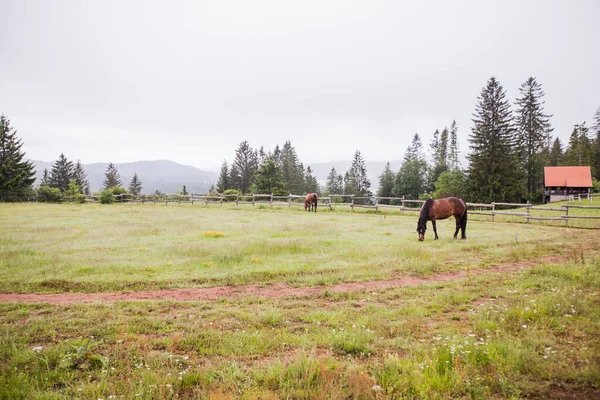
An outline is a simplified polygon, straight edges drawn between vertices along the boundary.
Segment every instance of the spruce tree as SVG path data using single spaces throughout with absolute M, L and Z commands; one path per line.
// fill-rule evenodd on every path
M 310 166 L 307 166 L 306 170 L 305 179 L 305 187 L 304 189 L 305 193 L 316 193 L 320 194 L 320 190 L 318 182 L 316 178 L 313 174 L 312 170 Z
M 129 191 L 132 195 L 136 196 L 140 195 L 142 188 L 142 183 L 137 174 L 138 173 L 134 173 L 134 175 L 129 185 Z
M 226 160 L 224 160 L 222 164 L 222 165 L 219 177 L 216 188 L 219 193 L 223 193 L 226 190 L 231 188 L 230 185 L 230 175 L 228 165 Z
M 558 166 L 562 165 L 563 161 L 563 153 L 562 144 L 559 138 L 557 137 L 556 137 L 552 145 L 549 156 L 549 165 L 552 166 Z
M 589 136 L 589 128 L 587 127 L 585 121 L 584 123 L 575 125 L 570 137 L 568 147 L 565 152 L 564 159 L 566 165 L 575 166 L 592 166 L 592 174 L 594 174 L 593 159 L 594 150 L 592 146 L 592 142 Z
M 47 168 L 45 168 L 39 185 L 40 187 L 45 186 L 49 186 L 49 174 Z
M 517 156 L 517 141 L 509 103 L 506 99 L 505 91 L 496 78 L 491 77 L 478 98 L 478 103 L 474 114 L 472 131 L 469 137 L 470 146 L 468 178 L 470 192 L 473 196 L 472 200 L 488 203 L 495 202 L 517 202 L 521 200 L 524 185 Z
M 377 193 L 378 197 L 393 197 L 393 192 L 395 177 L 394 172 L 391 170 L 389 161 L 387 162 L 384 169 L 382 173 L 379 177 L 379 187 Z M 384 204 L 390 204 L 390 199 L 383 199 L 378 202 Z
M 295 148 L 292 145 L 290 141 L 286 141 L 281 152 L 281 166 L 282 178 L 285 183 L 288 190 L 292 193 L 302 193 L 304 189 L 304 172 L 301 168 Z
M 551 116 L 545 114 L 543 109 L 544 101 L 542 100 L 544 93 L 539 83 L 531 76 L 527 81 L 522 84 L 519 90 L 521 95 L 516 101 L 517 108 L 515 121 L 517 132 L 517 153 L 524 170 L 527 197 L 531 200 L 540 199 L 542 195 L 544 158 L 543 154 L 547 146 L 548 139 L 552 130 L 549 120 Z
M 415 134 L 410 146 L 407 149 L 401 167 L 395 177 L 393 192 L 394 196 L 399 197 L 405 196 L 408 199 L 418 199 L 421 194 L 425 193 L 427 189 L 428 171 L 428 166 L 424 155 L 422 143 L 419 135 Z
M 250 187 L 254 183 L 256 172 L 258 168 L 258 158 L 256 150 L 252 149 L 249 143 L 244 140 L 238 147 L 231 171 L 232 185 L 235 188 L 240 190 L 244 193 L 249 193 Z
M 3 114 L 0 117 L 0 202 L 17 201 L 22 201 L 33 195 L 33 190 L 32 186 L 35 181 L 35 171 L 32 163 L 24 160 L 25 152 L 21 150 L 23 144 L 20 138 L 16 136 L 16 130 L 10 126 L 10 121 Z
M 115 187 L 120 187 L 122 184 L 119 173 L 117 169 L 113 163 L 109 163 L 105 175 L 105 179 L 103 183 L 103 189 L 107 189 Z
M 358 197 L 367 197 L 373 195 L 369 189 L 371 185 L 370 181 L 368 178 L 366 164 L 359 150 L 356 150 L 348 174 L 348 182 L 346 186 L 348 191 Z
M 593 154 L 595 170 L 595 178 L 600 181 L 600 107 L 596 112 L 594 116 L 594 123 L 592 126 L 592 132 L 595 133 L 594 144 L 594 149 Z
M 460 168 L 459 155 L 460 152 L 459 149 L 457 134 L 458 127 L 456 122 L 457 121 L 453 120 L 450 129 L 450 144 L 448 158 L 449 168 L 452 170 L 456 170 Z
M 72 161 L 70 161 L 61 153 L 58 160 L 53 163 L 52 169 L 50 173 L 50 187 L 57 188 L 64 192 L 68 190 L 70 181 L 75 179 L 75 171 L 74 166 Z
M 339 175 L 333 166 L 326 180 L 326 189 L 330 195 L 337 195 L 344 194 L 344 182 L 343 177 L 340 173 Z
M 88 195 L 91 194 L 90 185 L 88 180 L 87 175 L 79 159 L 76 163 L 74 169 L 73 178 L 75 182 L 80 189 L 82 194 Z
M 260 165 L 256 174 L 256 193 L 281 195 L 286 194 L 284 190 L 284 183 L 282 179 L 281 168 L 275 162 L 272 156 L 270 155 L 265 158 L 264 162 Z
M 434 142 L 431 147 L 433 159 L 433 167 L 430 176 L 429 190 L 433 190 L 435 182 L 441 173 L 442 173 L 448 169 L 448 145 L 449 133 L 447 128 L 445 127 L 440 135 L 438 130 L 435 131 L 434 136 Z
M 187 190 L 186 185 L 183 185 L 183 187 L 181 193 L 182 195 L 187 196 L 189 194 Z

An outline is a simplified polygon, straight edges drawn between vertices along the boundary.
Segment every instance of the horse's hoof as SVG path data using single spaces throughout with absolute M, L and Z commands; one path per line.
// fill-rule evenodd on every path
M 424 240 L 424 238 L 420 238 L 417 240 L 422 241 Z

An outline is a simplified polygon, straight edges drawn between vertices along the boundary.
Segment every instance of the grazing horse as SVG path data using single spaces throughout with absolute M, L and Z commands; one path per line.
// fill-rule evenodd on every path
M 304 204 L 305 210 L 305 211 L 308 210 L 309 212 L 314 210 L 315 213 L 317 210 L 317 194 L 315 193 L 310 193 L 306 196 Z
M 419 241 L 423 241 L 426 229 L 426 222 L 431 219 L 436 241 L 438 238 L 436 227 L 436 220 L 446 219 L 451 216 L 454 216 L 456 220 L 456 230 L 454 236 L 456 240 L 459 229 L 461 230 L 461 239 L 466 239 L 467 209 L 465 202 L 458 198 L 454 197 L 442 198 L 434 201 L 431 197 L 424 203 L 421 209 L 417 227 L 417 231 L 419 236 Z

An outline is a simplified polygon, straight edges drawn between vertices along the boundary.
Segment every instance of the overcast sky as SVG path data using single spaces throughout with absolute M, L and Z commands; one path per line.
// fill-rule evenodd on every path
M 305 164 L 351 158 L 357 148 L 366 160 L 381 161 L 401 159 L 415 131 L 429 144 L 434 130 L 457 120 L 462 152 L 469 150 L 467 140 L 478 95 L 490 76 L 497 76 L 513 104 L 521 82 L 534 75 L 546 93 L 546 112 L 554 115 L 551 121 L 557 135 L 566 142 L 574 124 L 591 120 L 600 103 L 600 1 L 270 1 L 54 1 L 0 0 L 0 112 L 7 115 L 23 140 L 28 158 L 52 162 L 62 153 L 85 163 L 166 159 L 207 169 L 218 169 L 224 158 L 231 162 L 239 142 L 247 139 L 254 148 L 263 145 L 267 151 L 289 139 Z

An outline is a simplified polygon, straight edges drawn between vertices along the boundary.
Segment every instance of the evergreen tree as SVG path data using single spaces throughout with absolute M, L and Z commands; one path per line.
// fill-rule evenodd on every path
M 185 196 L 189 194 L 187 191 L 186 184 L 185 186 L 184 184 L 182 189 L 181 194 Z
M 45 186 L 49 186 L 49 179 L 50 181 L 49 174 L 47 168 L 45 168 L 43 174 L 42 178 L 39 185 L 40 187 Z
M 516 113 L 517 145 L 517 153 L 524 170 L 527 196 L 529 200 L 540 199 L 542 195 L 544 158 L 543 154 L 546 149 L 549 136 L 552 130 L 549 121 L 550 115 L 544 114 L 543 106 L 544 102 L 542 99 L 544 95 L 540 84 L 531 76 L 527 81 L 522 84 L 519 90 L 521 95 L 516 101 L 517 109 Z
M 459 150 L 457 134 L 457 130 L 458 128 L 455 120 L 453 120 L 450 130 L 450 145 L 448 159 L 449 164 L 449 168 L 453 170 L 459 169 L 460 165 L 459 158 Z
M 305 179 L 305 193 L 315 193 L 320 194 L 320 190 L 318 182 L 316 178 L 313 174 L 312 170 L 310 166 L 307 166 L 306 170 Z
M 23 144 L 20 138 L 16 136 L 16 130 L 10 126 L 10 121 L 3 115 L 0 116 L 0 202 L 9 201 L 20 201 L 25 200 L 33 194 L 32 184 L 36 181 L 34 167 L 32 163 L 24 160 L 25 152 L 21 150 Z
M 339 186 L 338 176 L 337 172 L 333 166 L 332 168 L 326 179 L 326 190 L 331 194 L 342 194 L 343 189 L 344 188 Z
M 74 168 L 72 161 L 70 161 L 61 153 L 58 160 L 53 164 L 52 169 L 50 173 L 50 187 L 57 188 L 64 192 L 69 189 L 69 182 L 75 179 Z
M 231 188 L 230 182 L 230 178 L 228 165 L 226 160 L 224 160 L 221 168 L 220 175 L 218 180 L 216 189 L 217 189 L 219 193 L 223 193 L 226 190 Z
M 122 184 L 119 173 L 117 169 L 113 163 L 109 163 L 105 175 L 105 179 L 103 183 L 103 189 L 109 189 L 115 187 L 120 187 Z
M 142 188 L 142 183 L 137 174 L 138 173 L 134 173 L 134 175 L 129 185 L 129 192 L 135 196 L 136 196 L 140 195 Z
M 276 164 L 272 156 L 267 156 L 264 161 L 259 167 L 256 176 L 256 193 L 281 195 L 286 194 L 284 190 L 284 183 L 282 179 L 281 167 Z
M 516 202 L 521 201 L 523 186 L 517 155 L 517 141 L 509 104 L 504 89 L 493 76 L 487 83 L 480 94 L 474 115 L 472 131 L 469 138 L 471 152 L 468 156 L 469 161 L 468 180 L 473 200 L 488 203 L 495 201 L 500 202 Z
M 595 134 L 593 156 L 594 160 L 595 172 L 595 178 L 600 181 L 600 107 L 596 112 L 594 118 L 594 123 L 592 126 L 592 130 Z
M 281 162 L 282 154 L 281 150 L 278 144 L 277 144 L 273 152 L 272 158 L 275 163 L 277 166 L 281 166 Z
M 290 141 L 286 141 L 281 152 L 281 169 L 283 181 L 284 181 L 288 190 L 292 193 L 302 193 L 304 189 L 304 173 L 303 169 L 301 170 L 297 154 L 294 147 L 292 146 Z
M 594 176 L 595 170 L 593 165 L 594 157 L 593 158 L 594 151 L 591 140 L 589 137 L 589 128 L 587 128 L 584 121 L 582 124 L 575 125 L 569 140 L 569 144 L 564 156 L 565 164 L 571 166 L 592 166 L 592 173 Z
M 428 169 L 424 154 L 421 140 L 418 134 L 415 134 L 410 146 L 407 149 L 400 169 L 396 175 L 394 183 L 393 193 L 395 197 L 400 197 L 404 196 L 409 199 L 418 199 L 421 194 L 425 193 L 427 189 Z
M 337 186 L 338 192 L 334 194 L 343 194 L 345 193 L 344 178 L 341 174 L 338 174 L 337 181 Z
M 379 177 L 379 187 L 377 193 L 378 197 L 393 197 L 393 192 L 395 177 L 394 172 L 391 170 L 389 161 L 387 162 L 384 169 L 382 173 Z M 390 199 L 383 199 L 378 202 L 384 204 L 390 204 Z
M 87 175 L 80 161 L 81 160 L 77 160 L 76 165 L 75 163 L 73 178 L 76 184 L 80 189 L 82 194 L 88 195 L 91 194 L 89 180 L 88 182 Z
M 449 133 L 447 128 L 445 127 L 442 131 L 440 136 L 438 130 L 435 131 L 434 138 L 434 143 L 432 143 L 433 167 L 430 176 L 430 185 L 429 189 L 433 191 L 433 185 L 441 173 L 448 169 L 448 139 Z
M 240 190 L 244 193 L 249 193 L 250 187 L 254 183 L 256 172 L 258 168 L 258 159 L 256 150 L 253 150 L 248 142 L 243 140 L 236 151 L 236 155 L 231 169 L 232 187 Z
M 549 157 L 549 165 L 552 166 L 558 166 L 562 165 L 563 159 L 563 152 L 562 145 L 560 140 L 557 136 L 553 142 Z
M 357 150 L 354 155 L 348 174 L 348 182 L 346 187 L 349 192 L 348 194 L 353 194 L 358 197 L 367 197 L 373 195 L 369 189 L 371 184 L 368 178 L 367 173 L 366 163 L 362 157 L 361 153 Z

